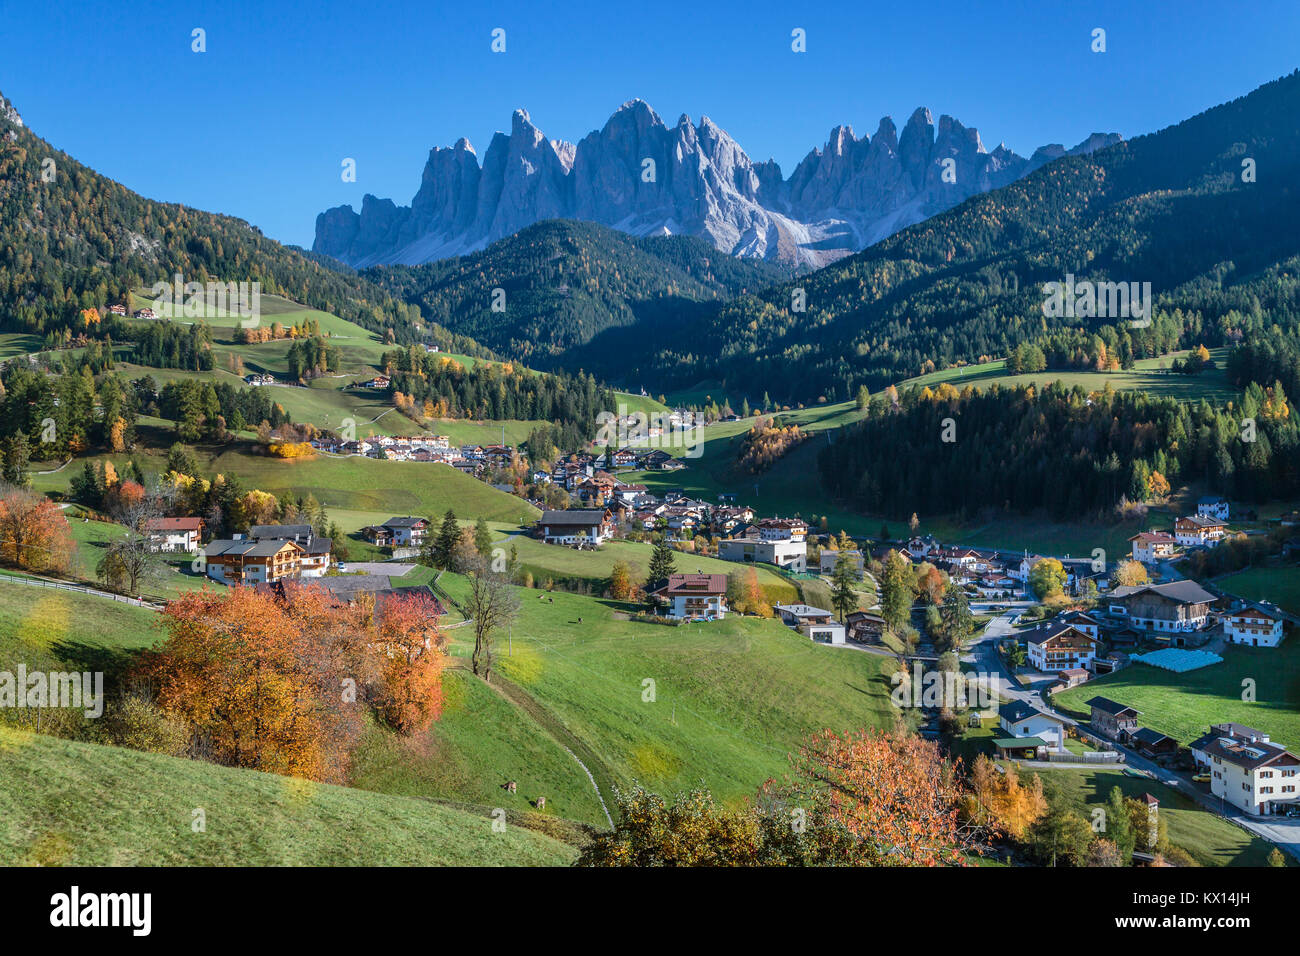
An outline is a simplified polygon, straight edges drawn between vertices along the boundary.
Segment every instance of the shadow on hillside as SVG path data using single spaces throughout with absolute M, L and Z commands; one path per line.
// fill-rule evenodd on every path
M 117 648 L 110 648 L 73 641 L 57 641 L 49 647 L 67 670 L 78 672 L 103 672 L 106 686 L 118 686 L 137 662 L 142 651 L 136 649 L 128 650 Z

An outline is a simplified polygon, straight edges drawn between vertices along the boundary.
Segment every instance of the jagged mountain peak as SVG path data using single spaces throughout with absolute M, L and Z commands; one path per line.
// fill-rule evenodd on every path
M 916 107 L 900 132 L 890 116 L 881 117 L 875 136 L 857 136 L 850 124 L 832 127 L 824 147 L 811 149 L 786 180 L 774 159 L 755 164 L 737 141 L 705 113 L 695 126 L 684 112 L 671 128 L 645 100 L 636 97 L 623 103 L 604 124 L 574 144 L 546 138 L 523 107 L 512 113 L 510 132 L 495 134 L 481 162 L 466 139 L 430 151 L 419 189 L 408 208 L 366 196 L 359 214 L 346 205 L 318 215 L 314 249 L 357 267 L 385 263 L 413 264 L 474 251 L 544 218 L 572 218 L 602 223 L 634 235 L 688 234 L 703 237 L 726 253 L 818 267 L 982 192 L 1008 183 L 1058 155 L 1050 146 L 1026 160 L 1003 146 L 986 153 L 977 130 L 944 113 L 936 123 L 929 107 Z M 1074 150 L 1089 151 L 1113 143 L 1116 137 L 1095 134 Z

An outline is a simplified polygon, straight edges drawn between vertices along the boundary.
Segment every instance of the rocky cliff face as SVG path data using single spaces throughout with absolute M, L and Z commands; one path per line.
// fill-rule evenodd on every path
M 0 94 L 0 121 L 19 128 L 24 126 L 20 113 Z M 17 140 L 17 132 L 13 129 L 8 129 L 4 135 L 12 143 Z
M 431 150 L 419 189 L 408 208 L 366 194 L 360 212 L 343 205 L 318 215 L 313 249 L 357 267 L 387 263 L 416 264 L 480 249 L 540 219 L 571 218 L 598 222 L 635 235 L 688 234 L 704 237 L 723 252 L 816 267 L 869 245 L 979 193 L 1004 185 L 1065 154 L 1086 153 L 1120 142 L 1118 134 L 1094 134 L 1070 151 L 1057 144 L 1042 147 L 1028 160 L 1001 146 L 987 153 L 977 131 L 944 114 L 936 124 L 928 109 L 916 109 L 899 135 L 891 118 L 882 119 L 874 136 L 857 138 L 849 126 L 836 126 L 823 149 L 813 149 L 786 180 L 776 162 L 753 163 L 743 149 L 707 116 L 694 126 L 685 114 L 670 128 L 643 100 L 625 103 L 604 125 L 576 145 L 547 139 L 522 109 L 513 114 L 510 133 L 496 133 L 481 162 L 467 140 Z

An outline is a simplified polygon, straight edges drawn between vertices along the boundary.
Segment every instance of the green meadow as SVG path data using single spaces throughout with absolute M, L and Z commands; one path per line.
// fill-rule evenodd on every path
M 554 866 L 572 863 L 576 849 L 525 826 L 518 816 L 498 833 L 488 810 L 464 810 L 427 800 L 399 797 L 118 748 L 75 742 L 0 727 L 0 865 L 184 866 Z
M 1293 745 L 1300 741 L 1300 643 L 1292 636 L 1277 648 L 1230 646 L 1222 652 L 1223 662 L 1180 674 L 1138 663 L 1056 695 L 1054 701 L 1060 707 L 1085 718 L 1089 711 L 1086 702 L 1091 696 L 1102 695 L 1142 711 L 1139 723 L 1176 738 L 1185 745 L 1206 732 L 1212 723 L 1235 722 L 1260 729 L 1284 744 Z

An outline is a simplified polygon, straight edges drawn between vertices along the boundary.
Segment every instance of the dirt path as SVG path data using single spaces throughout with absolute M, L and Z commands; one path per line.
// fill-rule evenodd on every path
M 597 754 L 586 744 L 569 730 L 553 715 L 539 704 L 526 690 L 503 678 L 497 673 L 493 673 L 491 682 L 486 685 L 534 721 L 574 760 L 588 778 L 611 830 L 615 827 L 602 790 L 612 791 L 613 787 L 611 775 Z M 451 665 L 459 669 L 469 670 L 468 661 L 458 660 Z M 597 780 L 598 773 L 602 781 Z

